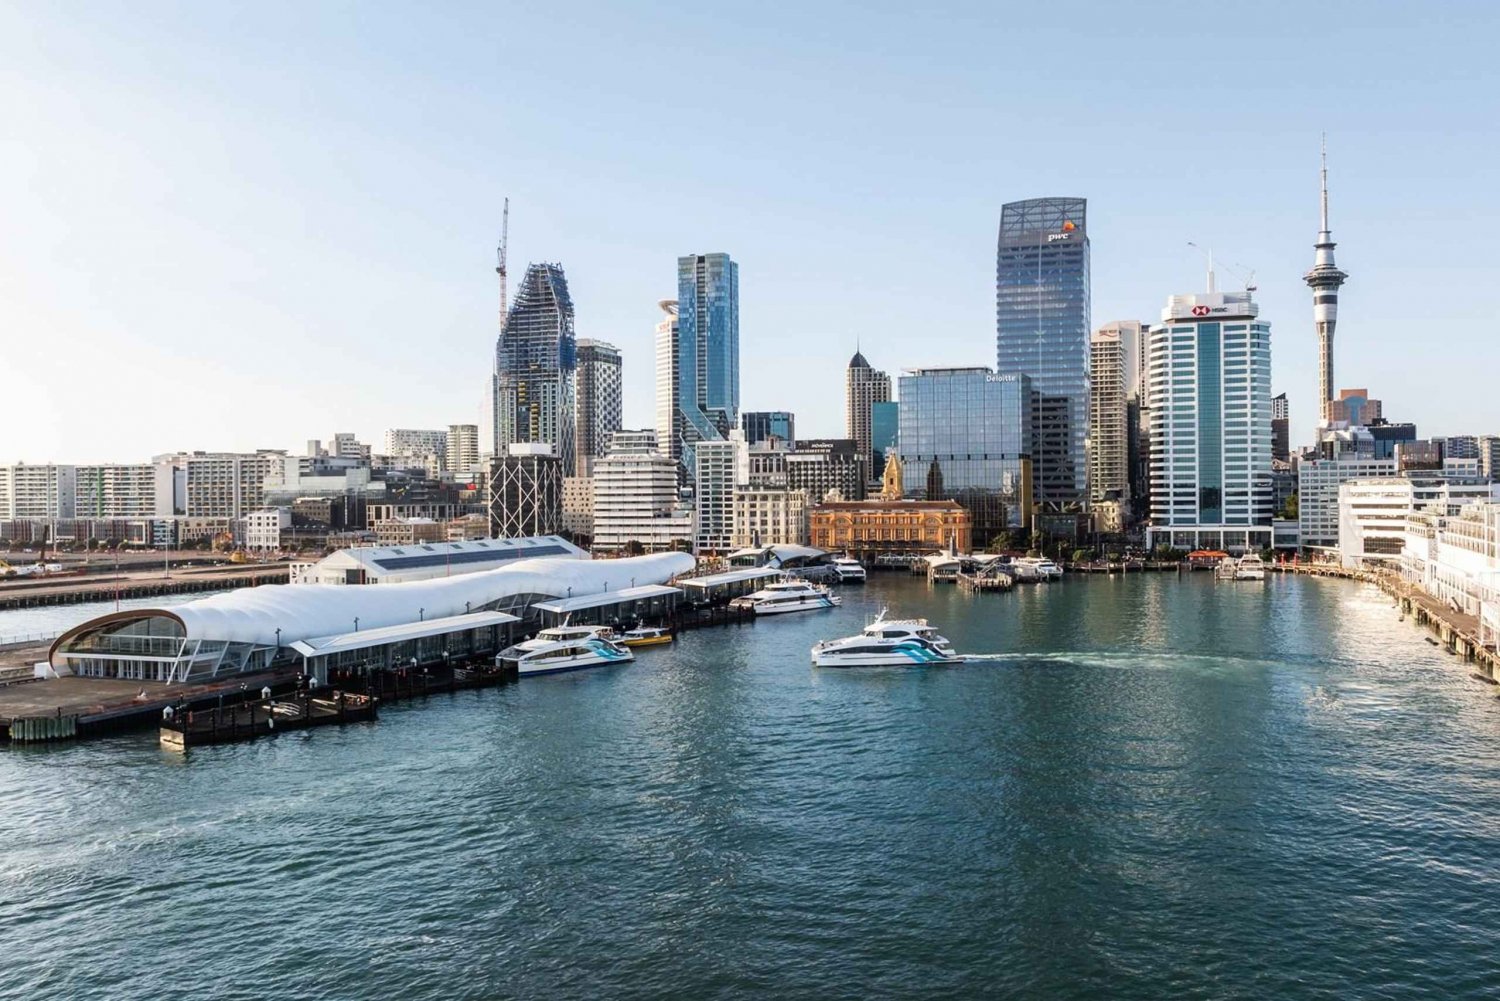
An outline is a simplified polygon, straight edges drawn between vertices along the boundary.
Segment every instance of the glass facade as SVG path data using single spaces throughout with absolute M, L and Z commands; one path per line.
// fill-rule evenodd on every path
M 1032 446 L 1035 499 L 1042 513 L 1082 512 L 1087 495 L 1086 439 L 1088 415 L 1090 322 L 1089 242 L 1086 225 L 1086 200 L 1079 198 L 1043 198 L 1003 205 L 997 250 L 996 295 L 998 372 L 1028 375 L 1034 390 Z
M 871 404 L 871 438 L 873 461 L 870 475 L 872 480 L 877 480 L 883 476 L 887 456 L 896 445 L 899 429 L 900 404 L 893 401 L 882 401 Z
M 795 417 L 791 412 L 774 411 L 772 412 L 746 412 L 741 415 L 741 428 L 748 444 L 757 444 L 775 437 L 788 442 L 795 440 Z
M 554 263 L 531 264 L 497 342 L 495 372 L 495 422 L 497 453 L 514 443 L 550 443 L 566 469 L 572 469 L 575 461 L 576 419 L 576 346 L 573 308 L 563 267 Z
M 985 546 L 1000 532 L 1028 527 L 1032 518 L 1031 445 L 1033 390 L 1029 377 L 1015 372 L 996 374 L 985 368 L 918 369 L 900 378 L 898 450 L 904 472 L 904 486 L 908 496 L 933 500 L 952 499 L 969 508 L 974 516 L 975 547 Z
M 673 423 L 686 479 L 690 481 L 694 463 L 693 446 L 697 441 L 723 439 L 737 423 L 739 408 L 738 268 L 726 253 L 683 256 L 678 259 L 677 407 Z

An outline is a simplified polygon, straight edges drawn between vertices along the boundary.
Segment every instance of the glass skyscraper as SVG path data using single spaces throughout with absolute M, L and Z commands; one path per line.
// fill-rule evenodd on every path
M 691 482 L 694 463 L 693 447 L 698 441 L 724 439 L 737 424 L 739 409 L 739 360 L 738 267 L 726 253 L 709 253 L 678 258 L 678 284 L 676 358 L 671 377 L 675 378 L 675 407 L 672 416 L 673 454 L 680 456 L 685 482 Z
M 502 456 L 511 443 L 543 443 L 551 445 L 566 471 L 574 468 L 576 435 L 576 345 L 574 329 L 574 310 L 563 268 L 557 263 L 530 264 L 497 343 L 495 371 L 495 452 Z
M 1034 390 L 1027 375 L 1012 372 L 996 374 L 985 367 L 915 369 L 900 376 L 897 447 L 901 460 L 906 494 L 930 500 L 954 499 L 970 510 L 974 520 L 974 545 L 983 548 L 999 533 L 1029 526 L 1032 512 L 1032 463 L 1029 446 Z
M 998 237 L 996 291 L 998 372 L 1028 375 L 1034 392 L 1031 453 L 1037 514 L 1046 529 L 1070 535 L 1087 503 L 1086 439 L 1088 415 L 1090 328 L 1090 257 L 1085 198 L 1043 198 L 1004 204 Z
M 757 444 L 775 437 L 787 442 L 795 441 L 795 417 L 793 413 L 784 411 L 771 411 L 767 412 L 745 412 L 741 414 L 741 426 L 748 444 Z

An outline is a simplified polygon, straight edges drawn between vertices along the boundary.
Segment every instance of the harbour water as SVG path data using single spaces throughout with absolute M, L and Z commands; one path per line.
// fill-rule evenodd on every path
M 143 733 L 65 747 L 0 749 L 0 997 L 432 998 L 597 997 L 1492 998 L 1500 987 L 1500 702 L 1366 585 L 1290 577 L 1216 585 L 1208 574 L 1083 578 L 974 597 L 903 576 L 874 575 L 839 608 L 690 633 L 673 646 L 639 650 L 637 663 L 390 707 L 379 722 L 173 756 Z M 961 651 L 993 655 L 957 668 L 815 671 L 807 660 L 815 640 L 853 633 L 886 602 L 896 614 L 929 616 Z

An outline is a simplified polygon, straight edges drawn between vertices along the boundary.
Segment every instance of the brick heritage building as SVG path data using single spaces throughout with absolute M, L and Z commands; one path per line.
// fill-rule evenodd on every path
M 810 516 L 811 546 L 830 551 L 846 551 L 860 559 L 885 554 L 916 555 L 941 551 L 951 546 L 961 553 L 972 551 L 972 520 L 970 512 L 954 501 L 872 500 L 859 502 L 833 502 L 813 506 Z

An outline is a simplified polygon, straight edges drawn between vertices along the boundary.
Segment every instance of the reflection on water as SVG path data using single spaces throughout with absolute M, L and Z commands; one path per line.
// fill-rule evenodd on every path
M 389 708 L 379 722 L 170 757 L 145 734 L 62 748 L 0 750 L 0 923 L 8 938 L 0 995 L 151 999 L 182 985 L 222 984 L 225 996 L 502 997 L 1026 996 L 1031 997 L 1488 997 L 1500 975 L 1489 939 L 1500 922 L 1500 703 L 1458 663 L 1424 642 L 1377 591 L 1340 582 L 1284 579 L 1225 585 L 1206 575 L 1079 579 L 974 598 L 898 574 L 845 590 L 843 608 L 688 634 L 672 646 L 640 650 L 635 663 Z M 928 615 L 974 662 L 935 669 L 818 671 L 808 661 L 813 642 L 854 632 L 885 603 L 899 615 Z

